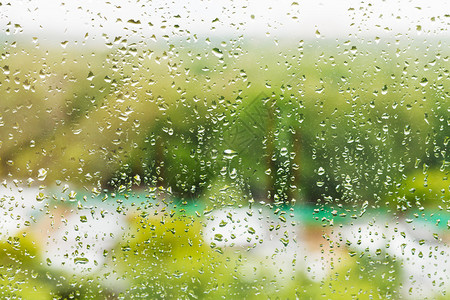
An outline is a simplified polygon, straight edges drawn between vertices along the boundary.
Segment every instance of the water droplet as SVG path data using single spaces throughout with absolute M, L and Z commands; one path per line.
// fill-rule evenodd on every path
M 289 242 L 289 240 L 285 238 L 280 238 L 280 240 L 285 247 L 288 246 Z
M 423 77 L 420 82 L 420 85 L 424 87 L 428 84 L 428 79 L 424 77 Z
M 320 38 L 321 36 L 321 34 L 319 30 L 316 30 L 315 32 L 316 38 Z
M 45 195 L 41 192 L 39 192 L 36 196 L 36 200 L 40 202 L 44 200 L 45 199 Z
M 221 58 L 223 57 L 223 52 L 219 49 L 218 48 L 214 48 L 213 47 L 212 52 L 216 57 Z
M 88 258 L 81 257 L 78 257 L 74 258 L 74 263 L 77 264 L 87 264 L 89 262 Z
M 94 75 L 92 71 L 89 71 L 88 75 L 86 79 L 90 81 L 92 81 L 94 77 Z
M 237 171 L 234 167 L 230 173 L 230 177 L 231 179 L 235 179 L 237 176 Z
M 230 160 L 236 156 L 237 156 L 238 153 L 236 151 L 229 149 L 225 149 L 227 150 L 224 150 L 223 154 L 225 159 L 229 159 Z
M 127 23 L 137 25 L 141 24 L 141 21 L 139 20 L 129 19 L 127 22 Z
M 324 175 L 325 173 L 325 171 L 323 167 L 320 167 L 318 170 L 317 174 L 320 175 Z
M 227 168 L 226 167 L 222 167 L 220 171 L 220 174 L 223 176 L 225 176 L 227 172 Z
M 406 125 L 404 129 L 404 133 L 405 135 L 409 135 L 411 133 L 411 129 L 410 125 Z
M 40 181 L 44 181 L 46 179 L 48 171 L 46 169 L 42 168 L 38 170 L 38 180 Z
M 9 75 L 10 73 L 10 69 L 8 65 L 5 65 L 3 68 L 3 72 L 5 75 Z
M 69 200 L 74 201 L 76 198 L 77 193 L 76 192 L 72 190 L 69 194 L 69 196 L 68 194 Z
M 136 185 L 140 185 L 141 181 L 141 179 L 139 175 L 137 174 L 132 178 L 134 178 L 134 182 Z

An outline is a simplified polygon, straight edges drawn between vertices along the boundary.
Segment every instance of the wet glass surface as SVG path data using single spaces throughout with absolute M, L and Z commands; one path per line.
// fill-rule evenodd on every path
M 0 297 L 7 299 L 268 299 L 447 299 L 449 287 L 449 135 L 449 26 L 448 1 L 293 1 L 189 1 L 181 3 L 161 1 L 62 1 L 0 1 L 0 270 Z

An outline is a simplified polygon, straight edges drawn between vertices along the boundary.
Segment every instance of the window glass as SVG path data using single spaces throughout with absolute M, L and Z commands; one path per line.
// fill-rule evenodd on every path
M 449 205 L 449 69 L 450 43 L 448 1 L 269 1 L 46 1 L 0 1 L 0 297 L 7 299 L 266 299 L 447 299 L 450 286 Z

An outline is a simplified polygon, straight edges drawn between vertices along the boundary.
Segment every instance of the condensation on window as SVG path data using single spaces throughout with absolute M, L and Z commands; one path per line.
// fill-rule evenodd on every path
M 9 299 L 423 299 L 448 299 L 450 267 L 449 100 L 450 38 L 447 0 L 427 1 L 204 1 L 29 1 L 0 1 L 0 298 Z

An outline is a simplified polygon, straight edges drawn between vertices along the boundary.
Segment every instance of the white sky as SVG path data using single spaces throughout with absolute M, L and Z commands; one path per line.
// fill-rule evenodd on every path
M 243 35 L 248 36 L 265 36 L 267 32 L 276 37 L 315 38 L 317 29 L 323 38 L 333 38 L 355 36 L 381 36 L 402 34 L 404 36 L 429 35 L 448 38 L 450 18 L 444 16 L 450 14 L 450 0 L 420 0 L 391 1 L 329 0 L 320 1 L 314 0 L 274 1 L 266 0 L 250 1 L 246 0 L 232 1 L 221 0 L 153 1 L 143 1 L 135 0 L 129 1 L 69 0 L 65 1 L 45 0 L 11 0 L 11 5 L 3 4 L 0 8 L 0 27 L 4 34 L 10 21 L 13 25 L 10 32 L 35 36 L 46 39 L 75 40 L 83 40 L 86 33 L 90 33 L 88 39 L 98 39 L 103 34 L 110 36 L 150 36 L 154 34 L 158 38 L 164 35 L 171 37 L 196 34 L 200 35 L 217 36 Z M 140 26 L 127 23 L 128 19 L 140 20 Z M 18 33 L 13 24 L 20 24 L 24 33 Z M 178 30 L 173 25 L 179 25 Z M 166 28 L 160 29 L 163 24 Z M 154 26 L 149 26 L 150 21 Z

